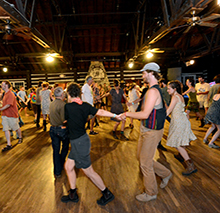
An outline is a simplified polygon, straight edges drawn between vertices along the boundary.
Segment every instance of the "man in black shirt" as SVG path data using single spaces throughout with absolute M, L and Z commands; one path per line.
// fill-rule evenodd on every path
M 90 178 L 93 183 L 101 190 L 103 195 L 97 202 L 98 204 L 103 206 L 114 199 L 114 195 L 110 191 L 104 184 L 103 180 L 101 178 L 93 169 L 92 164 L 91 166 L 90 151 L 91 143 L 85 129 L 85 125 L 87 121 L 89 115 L 95 115 L 108 117 L 112 117 L 121 120 L 118 115 L 112 113 L 101 109 L 97 109 L 85 102 L 80 99 L 81 95 L 81 91 L 79 86 L 75 83 L 71 83 L 67 88 L 68 98 L 69 103 L 65 105 L 65 118 L 67 122 L 69 129 L 69 136 L 71 144 L 71 150 L 65 165 L 70 185 L 70 191 L 68 195 L 61 198 L 61 202 L 70 202 L 68 201 L 77 202 L 79 200 L 76 189 L 76 174 L 74 168 L 76 165 L 76 168 L 81 168 L 86 175 L 86 176 Z

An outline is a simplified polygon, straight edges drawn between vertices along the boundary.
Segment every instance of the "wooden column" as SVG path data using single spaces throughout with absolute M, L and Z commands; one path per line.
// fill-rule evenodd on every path
M 31 73 L 29 69 L 26 73 L 26 79 L 27 85 L 27 89 L 31 87 Z

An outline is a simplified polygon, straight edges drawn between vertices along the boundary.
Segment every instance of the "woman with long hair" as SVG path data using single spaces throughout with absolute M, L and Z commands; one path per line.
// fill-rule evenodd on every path
M 211 148 L 220 148 L 220 147 L 213 142 L 219 137 L 220 133 L 220 88 L 219 88 L 217 93 L 218 94 L 214 95 L 212 103 L 208 110 L 206 115 L 205 117 L 205 121 L 211 123 L 211 126 L 207 131 L 203 140 L 204 143 L 209 144 L 207 145 Z M 208 136 L 213 132 L 216 127 L 217 127 L 217 131 L 215 133 L 212 137 L 209 143 L 208 138 Z
M 113 82 L 114 84 L 114 88 L 111 89 L 110 92 L 105 94 L 102 98 L 107 96 L 110 95 L 111 95 L 112 99 L 111 112 L 116 114 L 118 115 L 124 112 L 123 107 L 121 102 L 122 98 L 122 96 L 124 97 L 126 102 L 127 102 L 127 99 L 122 88 L 120 88 L 120 83 L 116 78 Z M 114 118 L 110 118 L 114 121 L 116 121 L 116 123 L 113 128 L 113 136 L 115 139 L 119 139 L 116 134 L 116 130 L 120 123 L 121 122 Z M 126 120 L 122 120 L 121 131 L 121 135 L 120 139 L 124 139 L 126 140 L 128 139 L 124 136 L 124 132 L 125 124 Z
M 171 96 L 171 102 L 167 110 L 167 115 L 168 115 L 172 112 L 171 116 L 171 120 L 169 130 L 167 141 L 167 145 L 171 147 L 175 147 L 185 161 L 187 166 L 186 170 L 181 174 L 185 175 L 189 175 L 197 171 L 197 170 L 189 156 L 184 146 L 188 146 L 191 140 L 195 140 L 196 138 L 191 129 L 191 125 L 184 111 L 185 104 L 184 99 L 182 95 L 182 83 L 176 80 L 175 81 L 171 81 L 168 83 L 168 87 L 167 91 Z
M 186 85 L 188 86 L 188 90 L 183 93 L 182 95 L 186 95 L 187 94 L 189 96 L 189 100 L 187 105 L 186 108 L 187 117 L 189 120 L 189 115 L 190 111 L 196 112 L 195 113 L 197 118 L 198 116 L 201 121 L 201 125 L 198 127 L 203 127 L 205 125 L 204 120 L 202 116 L 199 112 L 199 102 L 197 100 L 196 95 L 197 93 L 195 89 L 195 83 L 194 79 L 190 78 L 188 80 L 187 78 Z

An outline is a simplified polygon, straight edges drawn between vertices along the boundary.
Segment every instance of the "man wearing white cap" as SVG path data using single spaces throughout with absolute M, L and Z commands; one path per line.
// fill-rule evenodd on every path
M 149 83 L 149 88 L 144 97 L 140 112 L 127 112 L 121 115 L 122 118 L 128 117 L 141 120 L 140 133 L 139 141 L 138 142 L 137 155 L 143 175 L 144 184 L 145 188 L 145 192 L 136 196 L 137 201 L 146 202 L 157 198 L 158 189 L 156 180 L 155 173 L 162 178 L 162 181 L 159 188 L 164 188 L 167 184 L 172 175 L 171 171 L 158 162 L 153 160 L 158 144 L 161 139 L 163 135 L 163 131 L 164 123 L 166 116 L 166 109 L 164 104 L 162 94 L 158 82 L 160 78 L 160 68 L 158 64 L 152 62 L 145 65 L 141 71 L 144 74 L 142 75 L 144 82 Z

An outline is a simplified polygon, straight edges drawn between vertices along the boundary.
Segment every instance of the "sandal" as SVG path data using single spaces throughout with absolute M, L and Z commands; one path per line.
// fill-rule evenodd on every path
M 12 147 L 11 145 L 8 145 L 6 146 L 2 149 L 2 152 L 7 151 L 13 148 Z
M 18 143 L 19 144 L 21 144 L 23 142 L 23 138 L 19 138 Z

